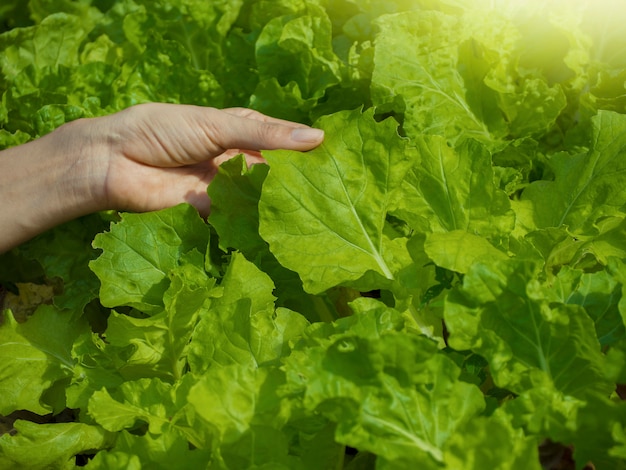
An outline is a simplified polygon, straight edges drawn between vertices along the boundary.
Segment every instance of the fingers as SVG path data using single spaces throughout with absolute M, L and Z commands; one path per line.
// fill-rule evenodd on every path
M 168 167 L 188 165 L 211 159 L 230 149 L 242 149 L 250 151 L 281 149 L 305 151 L 320 145 L 324 137 L 323 131 L 301 124 L 270 117 L 253 110 L 242 108 L 230 108 L 222 110 L 214 108 L 189 105 L 154 103 L 148 103 L 130 107 L 112 118 L 118 131 L 110 134 L 120 136 L 112 139 L 121 149 L 120 153 L 133 160 L 155 166 Z
M 224 112 L 239 117 L 258 120 L 263 122 L 272 123 L 293 127 L 306 128 L 311 127 L 300 123 L 295 122 L 272 117 L 266 115 L 255 110 L 247 108 L 236 107 L 234 108 L 226 108 L 221 110 Z
M 284 149 L 306 151 L 318 146 L 323 141 L 324 135 L 323 131 L 300 124 L 269 117 L 255 111 L 238 108 L 232 108 L 224 110 L 216 110 L 207 108 L 203 119 L 199 124 L 203 130 L 208 140 L 218 145 L 225 150 L 235 148 L 254 150 Z

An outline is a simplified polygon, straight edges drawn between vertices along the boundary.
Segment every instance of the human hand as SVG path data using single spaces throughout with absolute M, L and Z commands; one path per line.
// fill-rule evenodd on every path
M 243 108 L 217 109 L 193 106 L 153 103 L 135 106 L 106 118 L 102 124 L 109 135 L 110 151 L 103 181 L 106 206 L 110 208 L 137 211 L 157 210 L 185 201 L 194 205 L 203 216 L 209 215 L 210 203 L 206 190 L 222 162 L 243 152 L 249 164 L 264 162 L 258 150 L 277 149 L 308 150 L 320 144 L 323 139 L 323 131 L 302 125 L 269 117 L 255 111 Z
M 251 110 L 236 108 L 221 110 L 197 106 L 153 103 L 134 106 L 118 113 L 107 116 L 73 121 L 38 139 L 0 152 L 0 253 L 58 224 L 89 213 L 109 209 L 140 211 L 157 210 L 184 202 L 192 203 L 204 217 L 209 213 L 210 203 L 206 190 L 221 162 L 240 153 L 244 154 L 249 164 L 263 161 L 259 150 L 280 148 L 305 151 L 319 145 L 323 139 L 323 132 L 300 124 L 271 118 Z

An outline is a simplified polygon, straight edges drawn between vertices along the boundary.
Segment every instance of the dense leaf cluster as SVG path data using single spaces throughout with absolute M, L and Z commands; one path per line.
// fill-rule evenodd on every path
M 0 9 L 0 149 L 28 141 L 76 118 L 108 114 L 137 103 L 155 101 L 255 108 L 271 115 L 313 124 L 326 130 L 325 144 L 310 152 L 264 151 L 268 163 L 247 168 L 241 156 L 224 163 L 208 189 L 213 208 L 206 222 L 187 204 L 149 214 L 99 213 L 59 227 L 0 258 L 0 277 L 6 289 L 22 281 L 52 284 L 57 295 L 22 322 L 6 309 L 0 329 L 0 416 L 72 414 L 63 422 L 17 419 L 0 439 L 0 468 L 86 468 L 337 469 L 540 469 L 539 445 L 550 441 L 571 448 L 578 469 L 590 461 L 598 469 L 626 469 L 626 405 L 618 395 L 626 376 L 626 12 L 610 1 L 390 0 L 5 0 Z

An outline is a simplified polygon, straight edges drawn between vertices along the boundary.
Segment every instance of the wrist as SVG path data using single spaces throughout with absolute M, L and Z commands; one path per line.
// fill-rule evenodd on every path
M 65 216 L 66 220 L 111 208 L 108 199 L 105 185 L 111 152 L 111 146 L 108 137 L 107 122 L 104 117 L 80 119 L 63 125 L 55 131 L 56 135 L 49 135 L 55 138 L 56 148 L 54 154 L 62 171 L 57 174 L 59 193 L 57 208 L 72 213 Z
M 81 216 L 101 210 L 106 209 L 106 195 L 104 189 L 104 183 L 106 172 L 107 148 L 105 134 L 98 125 L 99 118 L 79 120 L 64 124 L 53 132 L 36 141 L 42 150 L 37 154 L 38 160 L 49 160 L 45 164 L 50 172 L 48 184 L 51 198 L 49 210 L 52 221 L 51 226 Z M 37 162 L 44 165 L 43 161 Z
M 0 229 L 0 252 L 7 250 L 58 224 L 106 208 L 106 202 L 103 183 L 106 166 L 106 140 L 103 132 L 99 131 L 92 119 L 84 119 L 65 124 L 49 134 L 23 145 L 0 152 L 0 193 L 3 199 L 0 211 L 4 227 Z

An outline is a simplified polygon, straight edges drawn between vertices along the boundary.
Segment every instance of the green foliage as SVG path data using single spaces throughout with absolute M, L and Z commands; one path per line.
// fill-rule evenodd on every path
M 0 9 L 0 149 L 34 139 L 73 119 L 109 114 L 136 103 L 153 101 L 251 107 L 278 117 L 297 120 L 325 129 L 325 143 L 310 152 L 264 151 L 267 163 L 248 168 L 241 155 L 223 164 L 208 189 L 213 211 L 206 222 L 187 204 L 148 214 L 99 213 L 60 226 L 0 257 L 0 280 L 8 290 L 23 281 L 52 284 L 56 297 L 20 324 L 7 309 L 0 320 L 0 411 L 14 429 L 0 436 L 0 468 L 86 468 L 329 469 L 540 469 L 539 446 L 547 440 L 572 449 L 577 469 L 591 461 L 597 469 L 626 469 L 626 405 L 619 396 L 626 382 L 626 116 L 624 11 L 606 2 L 569 0 L 521 2 L 453 0 L 222 0 L 8 0 Z M 67 408 L 72 410 L 73 422 L 54 421 Z M 24 410 L 42 417 L 30 421 L 15 418 Z

